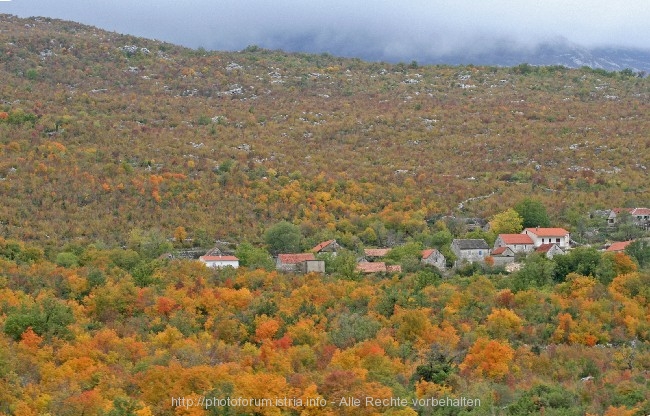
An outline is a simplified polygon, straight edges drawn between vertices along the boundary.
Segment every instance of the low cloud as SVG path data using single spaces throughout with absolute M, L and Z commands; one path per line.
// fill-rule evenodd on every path
M 94 2 L 75 0 L 42 0 L 26 2 L 15 0 L 0 6 L 0 12 L 28 16 L 42 16 L 68 19 L 120 32 L 159 39 L 188 46 L 217 50 L 239 50 L 254 44 L 265 48 L 330 54 L 376 60 L 428 62 L 442 56 L 457 54 L 479 54 L 487 48 L 504 47 L 526 49 L 551 39 L 562 38 L 587 47 L 604 46 L 619 46 L 648 48 L 650 44 L 650 2 L 598 0 L 583 1 L 549 0 L 538 2 L 503 0 L 458 0 L 454 1 L 428 0 L 387 1 L 333 0 L 317 3 L 293 0 L 260 1 L 225 0 L 218 2 L 199 0 L 188 2 L 161 0 Z

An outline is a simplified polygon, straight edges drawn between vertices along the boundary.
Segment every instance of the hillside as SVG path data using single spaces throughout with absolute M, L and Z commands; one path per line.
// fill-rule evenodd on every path
M 0 20 L 0 61 L 2 105 L 0 117 L 0 189 L 4 198 L 0 213 L 2 236 L 45 244 L 66 241 L 123 244 L 132 228 L 161 228 L 169 237 L 181 225 L 193 239 L 257 240 L 265 227 L 282 219 L 299 223 L 311 235 L 323 230 L 350 235 L 362 232 L 375 220 L 404 235 L 424 230 L 428 221 L 456 211 L 459 203 L 472 197 L 492 195 L 463 205 L 467 216 L 490 216 L 529 195 L 544 202 L 559 224 L 567 226 L 591 209 L 648 204 L 648 131 L 649 81 L 624 72 L 521 65 L 513 68 L 392 65 L 321 55 L 290 54 L 251 47 L 239 53 L 209 53 L 108 32 L 74 23 L 47 19 L 21 19 L 5 15 Z
M 239 53 L 209 53 L 107 32 L 70 22 L 0 16 L 0 24 L 0 272 L 0 415 L 122 416 L 225 415 L 272 415 L 513 416 L 539 414 L 554 416 L 643 416 L 650 413 L 650 243 L 641 238 L 620 252 L 603 252 L 587 245 L 551 258 L 539 252 L 517 257 L 520 269 L 508 274 L 495 258 L 442 271 L 423 261 L 423 249 L 436 247 L 447 257 L 453 237 L 496 238 L 496 227 L 522 229 L 525 210 L 527 221 L 570 229 L 572 239 L 584 239 L 599 223 L 608 231 L 592 239 L 647 237 L 621 210 L 613 227 L 586 214 L 597 208 L 648 205 L 648 125 L 649 81 L 626 72 L 522 65 L 513 68 L 394 65 L 249 48 Z M 277 270 L 269 252 L 301 252 L 334 237 L 341 247 L 336 254 L 318 254 L 326 273 L 287 273 Z M 239 258 L 241 268 L 210 269 L 198 261 L 162 256 L 174 247 L 204 252 L 216 241 Z M 361 274 L 357 262 L 365 247 L 384 247 L 386 265 L 378 273 Z M 469 230 L 465 220 L 496 215 L 491 231 Z

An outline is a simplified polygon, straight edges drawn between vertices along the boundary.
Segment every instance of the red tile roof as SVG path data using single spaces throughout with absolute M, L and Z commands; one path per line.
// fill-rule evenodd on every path
M 541 253 L 546 253 L 553 247 L 554 243 L 544 243 L 546 244 L 542 244 L 538 247 L 537 247 L 535 251 Z
M 422 259 L 426 259 L 431 256 L 434 252 L 438 251 L 438 250 L 434 248 L 432 249 L 426 249 L 422 251 Z
M 236 261 L 240 260 L 237 257 L 233 256 L 220 256 L 207 255 L 199 257 L 199 260 L 207 262 L 210 261 Z
M 402 272 L 401 265 L 389 265 L 387 266 L 386 267 L 386 271 L 389 272 Z
M 632 215 L 650 215 L 650 208 L 613 208 L 612 211 L 613 211 L 617 214 L 618 214 L 624 211 L 629 213 Z
M 365 273 L 369 273 L 386 272 L 387 268 L 384 262 L 362 262 L 357 264 L 357 271 Z
M 630 213 L 634 216 L 646 216 L 650 215 L 650 209 L 646 208 L 634 208 Z
M 630 244 L 635 240 L 631 240 L 629 241 L 619 242 L 615 242 L 610 245 L 607 249 L 606 251 L 614 252 L 618 251 L 622 251 Z
M 322 242 L 310 250 L 313 251 L 311 252 L 317 253 L 329 245 L 335 242 L 335 241 L 336 240 L 332 239 L 330 240 L 329 240 Z
M 536 227 L 534 228 L 527 228 L 524 230 L 539 237 L 563 237 L 570 233 L 562 228 L 546 228 Z
M 299 263 L 303 261 L 312 260 L 316 260 L 316 259 L 313 253 L 299 253 L 295 254 L 278 254 L 278 258 L 281 263 L 286 264 L 295 264 Z
M 366 256 L 375 257 L 383 257 L 387 255 L 389 253 L 391 249 L 389 248 L 383 248 L 379 249 L 364 249 L 364 252 Z
M 499 238 L 507 245 L 516 244 L 533 244 L 533 242 L 529 235 L 525 234 L 499 234 Z
M 494 255 L 499 255 L 506 251 L 508 248 L 509 247 L 501 246 L 503 247 L 499 247 L 493 250 L 491 254 Z

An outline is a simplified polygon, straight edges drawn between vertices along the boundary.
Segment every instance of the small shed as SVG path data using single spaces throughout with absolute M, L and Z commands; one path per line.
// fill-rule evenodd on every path
M 491 256 L 494 261 L 494 266 L 504 266 L 511 263 L 515 262 L 515 252 L 510 247 L 504 246 L 502 247 L 498 247 L 492 250 Z
M 299 263 L 307 261 L 317 261 L 313 253 L 295 253 L 293 254 L 279 254 L 276 261 L 276 269 L 283 271 L 291 272 L 300 271 Z
M 298 263 L 297 266 L 299 272 L 306 273 L 320 273 L 325 274 L 325 262 L 322 260 L 305 260 Z

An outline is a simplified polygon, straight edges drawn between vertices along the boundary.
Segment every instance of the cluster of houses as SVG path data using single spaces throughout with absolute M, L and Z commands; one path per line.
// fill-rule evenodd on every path
M 650 208 L 614 208 L 600 213 L 600 215 L 607 218 L 607 223 L 610 227 L 616 225 L 622 213 L 626 213 L 630 215 L 634 223 L 639 227 L 645 230 L 650 230 Z
M 521 233 L 511 234 L 499 234 L 491 249 L 485 239 L 453 239 L 451 249 L 457 258 L 454 267 L 465 263 L 484 262 L 489 257 L 495 266 L 508 266 L 515 263 L 515 257 L 535 252 L 542 253 L 549 258 L 565 253 L 570 247 L 570 233 L 562 228 L 533 227 L 524 229 Z M 329 253 L 335 256 L 340 247 L 336 240 L 328 240 L 319 244 L 306 253 L 295 253 L 277 254 L 276 267 L 279 271 L 310 273 L 308 272 L 325 273 L 325 261 L 317 259 L 316 254 Z M 401 272 L 401 266 L 388 264 L 382 259 L 390 253 L 391 248 L 369 248 L 364 250 L 363 256 L 357 259 L 357 271 L 364 273 L 382 273 Z M 650 208 L 615 208 L 597 213 L 606 218 L 608 225 L 612 226 L 616 224 L 622 213 L 629 213 L 636 225 L 646 230 L 650 229 Z M 199 258 L 206 266 L 217 268 L 230 267 L 239 268 L 239 261 L 235 256 L 223 254 L 215 248 Z M 446 269 L 446 258 L 435 248 L 429 248 L 421 251 L 421 263 L 435 266 L 441 270 Z M 623 251 L 632 241 L 612 243 L 606 251 Z
M 516 254 L 537 252 L 544 253 L 549 259 L 558 254 L 564 254 L 570 246 L 570 233 L 562 228 L 546 228 L 537 227 L 524 229 L 521 233 L 511 234 L 499 234 L 491 250 L 486 241 L 482 239 L 456 239 L 452 241 L 451 249 L 457 258 L 457 264 L 465 262 L 483 262 L 489 257 L 493 258 L 494 265 L 501 266 L 514 263 Z
M 317 273 L 325 273 L 325 262 L 316 258 L 316 254 L 328 253 L 334 256 L 341 247 L 335 240 L 328 240 L 319 244 L 306 253 L 286 253 L 278 254 L 276 261 L 276 269 L 284 272 Z M 357 271 L 362 273 L 401 272 L 401 265 L 389 265 L 381 260 L 389 254 L 391 248 L 364 249 L 364 255 L 357 260 Z M 217 268 L 232 267 L 239 268 L 239 259 L 231 255 L 224 255 L 217 249 L 213 249 L 198 259 L 208 267 Z M 434 265 L 442 270 L 447 266 L 445 258 L 435 247 L 421 251 L 421 263 Z

